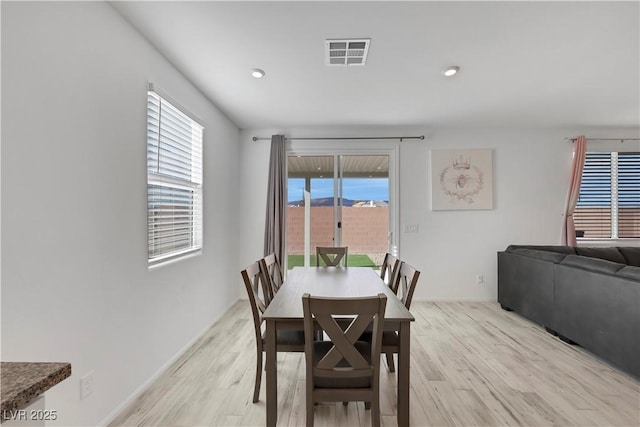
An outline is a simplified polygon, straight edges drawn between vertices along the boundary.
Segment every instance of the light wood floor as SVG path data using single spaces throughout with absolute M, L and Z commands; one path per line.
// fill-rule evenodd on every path
M 609 366 L 578 347 L 565 344 L 536 325 L 513 313 L 502 311 L 496 303 L 440 302 L 414 302 L 411 309 L 417 320 L 412 326 L 411 371 L 411 426 L 640 426 L 640 382 Z M 111 426 L 259 426 L 265 424 L 265 375 L 259 403 L 251 403 L 254 381 L 255 345 L 248 301 L 239 301 L 229 311 L 226 316 L 206 333 L 188 352 L 129 407 L 114 420 Z M 304 393 L 304 362 L 302 354 L 278 354 L 279 426 L 303 426 L 305 422 Z M 344 406 L 340 404 L 319 404 L 315 410 L 316 426 L 370 426 L 369 413 L 361 403 Z M 381 386 L 382 423 L 386 426 L 396 425 L 394 375 L 387 372 L 383 362 Z

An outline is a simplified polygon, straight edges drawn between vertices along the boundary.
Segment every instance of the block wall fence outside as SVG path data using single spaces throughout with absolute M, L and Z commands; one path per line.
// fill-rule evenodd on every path
M 389 213 L 387 207 L 346 207 L 342 208 L 343 244 L 349 247 L 349 253 L 384 253 L 388 251 Z M 315 251 L 315 246 L 333 246 L 333 233 L 334 219 L 333 207 L 312 207 L 311 212 L 311 253 Z M 289 206 L 287 214 L 287 236 L 288 252 L 294 254 L 302 254 L 304 250 L 304 207 L 295 207 Z

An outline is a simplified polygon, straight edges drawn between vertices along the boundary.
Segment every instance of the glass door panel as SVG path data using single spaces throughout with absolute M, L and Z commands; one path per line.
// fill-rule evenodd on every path
M 315 246 L 334 246 L 334 235 L 335 219 L 334 215 L 335 199 L 335 156 L 288 156 L 288 198 L 287 221 L 287 267 L 315 265 Z
M 369 266 L 377 268 L 381 265 L 385 254 L 389 249 L 390 228 L 389 223 L 389 156 L 385 155 L 342 155 L 340 159 L 341 213 L 341 228 L 342 246 L 349 246 L 349 266 Z

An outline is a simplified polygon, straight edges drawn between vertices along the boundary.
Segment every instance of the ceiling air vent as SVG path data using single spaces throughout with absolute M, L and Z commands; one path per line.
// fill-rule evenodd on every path
M 326 65 L 331 66 L 342 66 L 365 65 L 369 48 L 370 39 L 327 39 L 325 42 L 325 49 Z

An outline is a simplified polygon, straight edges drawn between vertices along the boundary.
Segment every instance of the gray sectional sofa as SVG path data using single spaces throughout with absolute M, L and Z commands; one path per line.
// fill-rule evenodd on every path
M 611 247 L 607 248 L 552 246 L 521 246 L 511 245 L 504 251 L 498 253 L 498 301 L 504 310 L 512 310 L 543 326 L 551 333 L 572 344 L 577 344 L 614 365 L 640 378 L 640 247 Z

